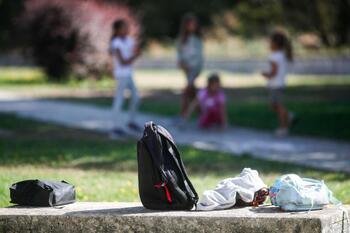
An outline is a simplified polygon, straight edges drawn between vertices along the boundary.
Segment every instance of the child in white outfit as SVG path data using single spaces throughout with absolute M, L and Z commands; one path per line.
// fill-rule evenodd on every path
M 263 72 L 262 74 L 267 80 L 267 86 L 269 90 L 270 94 L 270 100 L 273 111 L 277 114 L 279 121 L 279 127 L 275 132 L 277 136 L 286 136 L 288 133 L 288 128 L 290 124 L 294 121 L 294 117 L 292 113 L 289 113 L 284 103 L 284 95 L 286 84 L 286 79 L 288 66 L 288 62 L 293 60 L 291 43 L 285 34 L 281 31 L 275 31 L 270 38 L 270 44 L 271 54 L 269 59 L 270 65 L 270 70 L 267 72 Z
M 124 20 L 116 20 L 113 24 L 113 32 L 111 41 L 110 50 L 113 58 L 114 66 L 113 74 L 118 84 L 115 92 L 112 111 L 114 127 L 111 133 L 111 137 L 114 138 L 124 137 L 126 133 L 124 129 L 124 125 L 120 115 L 125 98 L 124 95 L 125 90 L 129 89 L 131 93 L 131 99 L 129 109 L 129 114 L 127 127 L 132 130 L 136 131 L 140 131 L 140 127 L 135 122 L 135 117 L 139 103 L 139 97 L 137 89 L 133 80 L 133 67 L 132 65 L 141 52 L 135 44 L 134 39 L 128 36 L 128 26 Z
M 203 65 L 203 46 L 201 36 L 201 31 L 199 21 L 195 15 L 191 14 L 188 14 L 184 16 L 182 24 L 181 23 L 180 33 L 177 44 L 177 55 L 178 65 L 185 74 L 187 79 L 187 83 L 185 88 L 183 92 L 183 96 L 181 106 L 181 117 L 184 117 L 191 103 L 196 97 L 196 93 L 195 80 L 199 75 L 202 69 Z

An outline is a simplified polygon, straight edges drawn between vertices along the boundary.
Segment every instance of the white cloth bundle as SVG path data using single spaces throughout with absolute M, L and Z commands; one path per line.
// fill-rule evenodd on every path
M 199 201 L 197 206 L 197 210 L 201 210 L 203 211 L 225 209 L 233 207 L 236 203 L 237 193 L 244 202 L 252 202 L 254 199 L 255 192 L 263 188 L 267 187 L 266 185 L 259 176 L 258 172 L 249 168 L 244 168 L 239 176 L 232 178 L 228 178 L 223 180 L 218 183 L 214 190 L 209 190 L 205 191 Z

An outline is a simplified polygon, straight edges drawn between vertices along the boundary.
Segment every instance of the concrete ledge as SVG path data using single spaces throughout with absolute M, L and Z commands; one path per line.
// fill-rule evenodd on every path
M 139 203 L 93 203 L 83 202 L 69 205 L 61 209 L 47 208 L 38 208 L 16 207 L 0 208 L 0 233 L 28 233 L 71 232 L 73 233 L 112 232 L 200 232 L 265 233 L 298 233 L 302 232 L 313 233 L 335 233 L 346 232 L 346 221 L 341 210 L 334 207 L 329 207 L 323 210 L 298 213 L 286 213 L 281 211 L 277 208 L 270 206 L 264 206 L 257 208 L 248 207 L 221 211 L 202 212 L 194 211 L 178 211 L 166 212 L 145 210 Z M 345 207 L 349 211 L 350 207 Z

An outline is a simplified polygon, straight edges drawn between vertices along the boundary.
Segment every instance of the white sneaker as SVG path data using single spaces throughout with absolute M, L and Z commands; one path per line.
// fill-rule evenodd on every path
M 289 132 L 288 129 L 289 128 L 279 128 L 275 130 L 275 135 L 278 137 L 283 137 L 287 136 Z

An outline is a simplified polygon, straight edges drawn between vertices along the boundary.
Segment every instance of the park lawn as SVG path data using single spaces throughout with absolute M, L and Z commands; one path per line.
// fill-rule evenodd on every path
M 138 201 L 136 149 L 136 141 L 120 142 L 109 140 L 106 135 L 80 130 L 60 127 L 55 125 L 19 118 L 10 114 L 0 114 L 0 127 L 1 131 L 0 138 L 0 206 L 8 206 L 9 194 L 8 187 L 13 183 L 20 180 L 37 178 L 44 179 L 65 180 L 75 185 L 77 189 L 77 196 L 79 201 Z M 302 176 L 324 179 L 327 185 L 333 190 L 336 197 L 345 203 L 350 203 L 350 175 L 338 172 L 327 172 L 283 163 L 267 161 L 252 158 L 247 155 L 239 157 L 223 153 L 203 151 L 189 147 L 180 147 L 184 162 L 191 178 L 198 192 L 202 193 L 205 189 L 213 188 L 219 180 L 236 175 L 245 167 L 250 167 L 258 170 L 266 183 L 270 186 L 278 176 L 287 173 L 296 173 Z
M 67 77 L 66 81 L 49 81 L 42 69 L 34 67 L 0 67 L 0 90 L 3 89 L 14 91 L 38 90 L 63 91 L 77 91 L 81 90 L 93 92 L 100 91 L 113 91 L 115 86 L 114 79 L 109 75 L 103 75 L 97 80 L 89 78 L 82 79 L 78 79 L 72 75 Z M 171 69 L 167 70 L 137 69 L 134 76 L 137 87 L 142 91 L 163 90 L 167 90 L 178 91 L 182 89 L 185 84 L 185 79 L 180 71 Z M 335 85 L 339 86 L 346 85 L 350 85 L 350 75 L 288 75 L 288 85 L 293 87 L 300 86 L 318 86 Z M 226 88 L 261 87 L 265 87 L 266 83 L 259 73 L 234 73 L 225 71 L 215 70 L 220 73 L 222 84 Z M 204 87 L 206 84 L 206 78 L 212 70 L 204 70 L 196 81 L 199 87 Z
M 350 128 L 350 85 L 322 85 L 318 86 L 293 86 L 288 88 L 286 92 L 286 102 L 287 106 L 291 111 L 295 112 L 299 120 L 297 124 L 291 130 L 291 134 L 314 136 L 349 141 L 350 139 L 350 130 L 344 130 Z M 253 88 L 234 88 L 226 89 L 228 104 L 227 103 L 228 118 L 231 125 L 255 128 L 266 130 L 273 130 L 277 125 L 277 121 L 276 117 L 271 111 L 268 105 L 268 94 L 264 87 L 255 87 Z M 140 107 L 140 111 L 149 113 L 153 113 L 172 117 L 176 116 L 179 112 L 181 97 L 179 93 L 163 90 L 155 91 L 145 96 Z M 112 97 L 107 96 L 101 97 L 71 97 L 59 98 L 62 100 L 90 104 L 98 106 L 109 107 L 112 105 Z
M 350 127 L 350 76 L 346 75 L 333 76 L 329 75 L 290 75 L 288 80 L 287 101 L 287 106 L 299 116 L 299 123 L 291 130 L 292 134 L 316 136 L 350 141 L 350 130 L 344 130 Z M 100 80 L 77 80 L 71 77 L 65 82 L 47 82 L 47 78 L 41 70 L 37 68 L 1 67 L 0 72 L 0 90 L 12 91 L 27 96 L 33 96 L 43 98 L 56 98 L 64 100 L 101 106 L 110 107 L 115 83 L 111 78 L 105 77 Z M 266 130 L 273 130 L 277 124 L 276 118 L 268 106 L 267 92 L 264 87 L 265 82 L 258 74 L 238 74 L 226 72 L 220 72 L 223 85 L 226 89 L 228 104 L 228 113 L 230 124 L 234 126 L 240 126 L 256 128 Z M 169 116 L 174 116 L 179 113 L 180 91 L 185 83 L 181 73 L 175 70 L 137 70 L 135 74 L 135 80 L 144 98 L 141 107 L 141 111 Z M 206 76 L 209 71 L 205 71 L 198 79 L 198 86 L 203 87 L 206 81 Z

